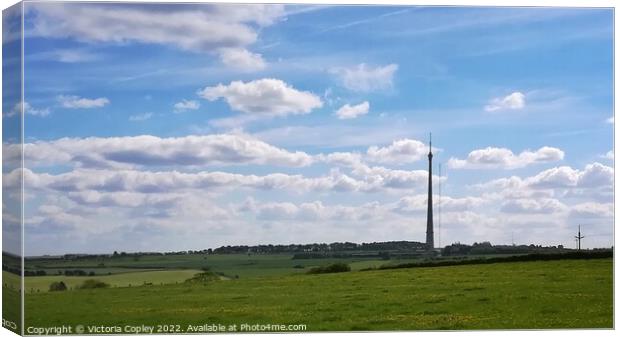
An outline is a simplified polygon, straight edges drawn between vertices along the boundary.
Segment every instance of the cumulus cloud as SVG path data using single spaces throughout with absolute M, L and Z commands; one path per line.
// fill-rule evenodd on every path
M 304 202 L 297 204 L 289 202 L 259 202 L 251 198 L 238 208 L 243 212 L 253 214 L 257 220 L 268 221 L 296 220 L 297 221 L 366 221 L 383 217 L 390 211 L 390 206 L 386 204 L 380 204 L 376 202 L 370 202 L 355 206 L 339 205 L 326 205 L 319 201 Z
M 31 105 L 27 102 L 24 102 L 23 107 L 23 113 L 34 116 L 45 117 L 50 114 L 50 108 L 36 108 Z M 8 112 L 3 114 L 3 117 L 12 117 L 18 115 L 22 112 L 22 103 L 18 103 Z
M 361 63 L 356 66 L 347 68 L 335 68 L 331 69 L 331 73 L 336 74 L 344 87 L 352 91 L 361 92 L 370 92 L 380 90 L 384 90 L 392 88 L 394 75 L 398 69 L 398 64 L 390 64 L 383 66 L 378 66 L 374 67 Z
M 62 107 L 70 109 L 80 109 L 99 108 L 104 106 L 110 103 L 109 99 L 104 97 L 96 98 L 92 99 L 79 97 L 74 95 L 60 95 L 56 97 Z
M 608 118 L 604 121 L 609 124 L 614 124 L 614 116 Z
M 358 153 L 350 152 L 334 152 L 326 155 L 323 155 L 322 159 L 326 162 L 330 164 L 335 165 L 349 167 L 353 167 L 361 164 L 362 160 L 362 156 Z
M 514 92 L 504 97 L 499 97 L 491 99 L 488 104 L 483 109 L 488 112 L 492 112 L 506 110 L 518 110 L 524 108 L 526 103 L 525 96 L 522 92 Z
M 129 121 L 136 122 L 145 121 L 149 119 L 153 116 L 153 113 L 149 112 L 147 112 L 145 113 L 133 115 L 129 117 Z
M 511 150 L 504 148 L 488 147 L 484 149 L 475 150 L 469 153 L 466 159 L 451 158 L 448 162 L 449 167 L 455 169 L 494 169 L 498 168 L 507 169 L 512 169 L 524 167 L 536 163 L 546 163 L 560 161 L 564 158 L 564 152 L 556 148 L 545 146 L 535 151 L 525 150 L 516 156 Z
M 402 164 L 417 161 L 425 157 L 429 151 L 428 146 L 418 140 L 408 139 L 400 139 L 385 147 L 372 146 L 368 148 L 365 159 L 372 162 L 398 164 Z
M 236 68 L 242 71 L 255 71 L 262 70 L 267 66 L 261 54 L 253 53 L 245 49 L 239 48 L 223 48 L 219 50 L 221 62 L 228 66 Z
M 610 160 L 612 160 L 613 162 L 614 158 L 614 154 L 613 150 L 611 150 L 606 153 L 607 154 L 601 155 L 601 159 L 602 158 Z
M 455 198 L 448 196 L 433 195 L 434 206 L 436 211 L 440 209 L 443 212 L 462 212 L 480 207 L 489 201 L 479 197 L 469 197 Z M 425 193 L 418 195 L 413 195 L 400 198 L 393 208 L 400 212 L 425 212 L 427 209 L 427 203 L 428 197 Z
M 406 170 L 396 170 L 383 167 L 369 167 L 365 165 L 361 165 L 354 168 L 352 172 L 357 176 L 360 176 L 369 181 L 378 188 L 387 187 L 397 189 L 410 189 L 423 187 L 428 178 L 428 172 L 424 170 L 416 170 L 412 171 Z M 436 181 L 438 181 L 439 177 L 435 177 Z
M 336 116 L 340 119 L 353 119 L 363 115 L 367 114 L 370 106 L 368 101 L 365 101 L 357 105 L 352 106 L 348 104 L 346 104 L 340 108 L 336 112 Z
M 329 176 L 318 178 L 313 184 L 341 191 L 358 191 L 371 192 L 389 189 L 401 190 L 421 188 L 425 186 L 427 175 L 426 170 L 399 170 L 378 166 L 369 166 L 363 163 L 364 158 L 380 162 L 390 163 L 407 162 L 414 154 L 405 143 L 396 142 L 387 148 L 370 148 L 368 154 L 341 152 L 326 154 L 312 155 L 299 151 L 292 152 L 271 145 L 244 134 L 220 134 L 215 135 L 163 138 L 151 136 L 96 138 L 64 138 L 52 141 L 40 141 L 24 144 L 24 158 L 28 167 L 43 167 L 55 165 L 62 165 L 94 169 L 124 169 L 169 167 L 180 168 L 195 168 L 219 165 L 264 165 L 290 167 L 303 167 L 319 161 L 348 168 L 352 176 L 342 173 L 337 169 L 333 169 Z M 4 150 L 7 160 L 20 157 L 19 146 L 6 145 Z
M 613 203 L 585 202 L 571 206 L 571 215 L 575 217 L 584 218 L 603 218 L 608 217 L 610 218 L 614 216 L 614 207 Z
M 81 167 L 106 168 L 114 167 L 127 168 L 138 166 L 191 166 L 252 164 L 263 165 L 290 166 L 296 167 L 310 165 L 313 160 L 311 156 L 301 151 L 291 152 L 273 146 L 244 134 L 218 134 L 201 136 L 189 136 L 173 138 L 162 138 L 154 136 L 113 137 L 105 138 L 64 138 L 52 141 L 39 141 L 24 144 L 24 157 L 27 166 L 68 165 L 77 165 Z M 5 146 L 7 160 L 20 157 L 19 147 L 15 145 Z
M 113 192 L 148 193 L 168 193 L 223 189 L 245 188 L 259 190 L 283 190 L 297 193 L 314 191 L 319 192 L 331 191 L 336 192 L 359 192 L 372 193 L 398 189 L 408 190 L 423 187 L 425 181 L 419 172 L 404 172 L 374 171 L 365 176 L 355 178 L 334 170 L 328 175 L 317 177 L 309 177 L 279 173 L 273 173 L 261 176 L 240 174 L 216 171 L 212 172 L 206 171 L 187 173 L 175 171 L 146 171 L 119 169 L 77 169 L 69 172 L 54 175 L 46 173 L 37 173 L 25 168 L 23 172 L 26 189 L 46 189 L 64 193 L 88 191 L 95 191 L 104 193 Z M 21 182 L 21 170 L 15 170 L 4 175 L 5 187 L 9 189 L 19 187 Z
M 172 4 L 157 6 L 145 6 L 133 4 L 54 4 L 38 4 L 31 6 L 35 14 L 32 28 L 29 33 L 36 36 L 64 38 L 68 37 L 80 41 L 121 44 L 126 43 L 141 43 L 165 45 L 179 48 L 186 51 L 215 53 L 220 56 L 224 63 L 231 66 L 247 69 L 251 62 L 247 58 L 253 59 L 253 67 L 257 65 L 258 56 L 249 52 L 243 56 L 238 52 L 237 59 L 245 57 L 245 62 L 234 65 L 230 50 L 242 51 L 257 41 L 259 27 L 270 26 L 285 14 L 283 5 L 272 4 L 252 4 L 234 5 L 230 4 L 212 5 L 203 4 L 199 6 Z
M 586 165 L 583 170 L 576 169 L 566 166 L 556 167 L 542 171 L 536 175 L 524 178 L 514 176 L 507 178 L 496 179 L 483 184 L 476 185 L 476 187 L 486 189 L 514 190 L 531 189 L 598 189 L 596 188 L 610 189 L 613 187 L 614 173 L 614 168 L 596 162 L 591 164 Z
M 198 101 L 194 100 L 188 100 L 184 99 L 174 104 L 174 112 L 176 113 L 180 113 L 189 110 L 196 110 L 200 108 L 200 104 Z
M 555 199 L 513 199 L 507 201 L 503 203 L 501 207 L 501 211 L 507 213 L 532 213 L 547 214 L 566 211 L 567 207 L 559 201 Z
M 102 192 L 94 190 L 82 190 L 80 191 L 73 191 L 66 194 L 67 197 L 78 204 L 94 207 L 110 207 L 133 208 L 146 206 L 166 209 L 174 206 L 182 197 L 182 195 L 171 193 L 161 194 L 118 191 L 104 191 Z
M 221 98 L 225 100 L 232 110 L 243 112 L 249 114 L 255 114 L 267 116 L 283 116 L 309 113 L 314 109 L 322 107 L 323 103 L 319 97 L 307 91 L 299 91 L 281 80 L 267 78 L 248 82 L 234 81 L 227 85 L 220 84 L 213 87 L 207 87 L 197 93 L 200 96 L 210 101 L 214 101 Z
M 614 172 L 613 168 L 599 163 L 587 164 L 584 170 L 573 169 L 567 166 L 558 167 L 546 170 L 536 175 L 525 180 L 526 185 L 537 188 L 571 188 L 569 187 L 584 188 L 613 187 Z

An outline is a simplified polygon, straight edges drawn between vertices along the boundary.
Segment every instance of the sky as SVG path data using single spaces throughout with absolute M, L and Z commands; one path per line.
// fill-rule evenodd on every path
M 613 11 L 609 9 L 375 6 L 183 4 L 25 3 L 24 32 L 24 175 L 25 255 L 130 251 L 170 251 L 214 248 L 223 245 L 281 244 L 346 241 L 363 242 L 425 239 L 428 139 L 432 131 L 436 245 L 480 242 L 575 246 L 574 235 L 581 224 L 584 248 L 607 247 L 613 245 Z M 16 125 L 22 105 L 6 99 L 2 109 L 4 125 Z M 5 162 L 19 157 L 19 147 L 10 141 L 19 135 L 4 127 Z M 5 191 L 17 188 L 21 171 L 3 165 Z M 4 47 L 19 43 L 18 35 L 4 34 Z M 17 204 L 9 198 L 2 203 L 5 214 Z M 14 59 L 5 57 L 5 67 Z

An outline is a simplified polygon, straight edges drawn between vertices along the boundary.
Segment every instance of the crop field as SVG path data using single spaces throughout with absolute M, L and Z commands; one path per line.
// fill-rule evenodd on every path
M 612 328 L 613 323 L 613 259 L 543 261 L 363 271 L 310 275 L 304 273 L 288 274 L 268 273 L 259 277 L 244 277 L 203 282 L 141 286 L 55 292 L 27 292 L 25 325 L 35 327 L 61 325 L 147 325 L 170 324 L 178 325 L 181 332 L 187 332 L 188 325 L 219 324 L 305 324 L 309 331 L 466 329 Z
M 198 270 L 164 270 L 160 271 L 136 271 L 128 273 L 124 273 L 108 275 L 92 276 L 51 276 L 25 277 L 25 289 L 27 293 L 47 291 L 51 283 L 63 281 L 70 290 L 74 289 L 80 285 L 86 280 L 91 279 L 95 279 L 106 283 L 113 287 L 125 287 L 140 286 L 149 283 L 153 285 L 171 284 L 183 282 L 201 271 Z M 11 283 L 19 282 L 19 277 L 13 274 L 3 272 L 5 279 L 12 279 Z
M 295 273 L 303 273 L 307 268 L 340 262 L 349 264 L 353 270 L 375 267 L 388 263 L 401 263 L 413 261 L 409 259 L 396 259 L 389 261 L 365 258 L 332 258 L 310 259 L 293 259 L 293 254 L 213 254 L 211 255 L 178 255 L 127 257 L 109 258 L 88 258 L 76 260 L 39 260 L 26 263 L 26 267 L 31 270 L 45 270 L 48 275 L 56 275 L 59 271 L 77 269 L 101 275 L 132 272 L 139 270 L 163 270 L 170 269 L 174 270 L 185 269 L 200 270 L 205 268 L 225 275 L 232 278 L 242 278 L 262 276 L 288 275 Z

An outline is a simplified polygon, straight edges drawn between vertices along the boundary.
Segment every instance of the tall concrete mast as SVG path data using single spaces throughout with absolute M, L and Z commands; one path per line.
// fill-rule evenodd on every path
M 428 250 L 433 250 L 434 248 L 433 216 L 432 187 L 432 156 L 433 158 L 432 149 L 432 134 L 429 134 L 429 149 L 428 158 L 429 162 L 428 175 L 428 194 L 427 217 L 426 244 Z

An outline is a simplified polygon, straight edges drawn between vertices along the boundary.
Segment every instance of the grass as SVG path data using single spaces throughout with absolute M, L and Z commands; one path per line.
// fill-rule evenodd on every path
M 385 270 L 314 275 L 297 274 L 286 276 L 270 276 L 198 283 L 171 284 L 160 286 L 66 291 L 61 293 L 26 293 L 26 326 L 50 326 L 64 324 L 105 325 L 141 324 L 154 325 L 165 323 L 180 324 L 184 330 L 188 324 L 202 325 L 206 323 L 229 324 L 254 323 L 306 324 L 310 331 L 465 329 L 611 328 L 613 324 L 612 259 L 597 259 L 501 263 L 486 265 L 473 265 Z
M 3 287 L 2 292 L 2 318 L 13 323 L 5 325 L 4 327 L 12 331 L 17 333 L 21 330 L 20 325 L 21 327 L 21 295 L 19 291 L 7 287 Z
M 91 276 L 49 276 L 25 277 L 25 288 L 27 293 L 46 292 L 49 290 L 49 286 L 54 282 L 64 282 L 70 290 L 82 285 L 85 280 L 94 279 L 107 283 L 112 287 L 122 287 L 139 286 L 145 283 L 150 283 L 154 285 L 181 283 L 188 279 L 201 272 L 200 270 L 165 270 L 161 271 L 135 271 L 131 273 L 126 273 L 109 275 Z M 3 282 L 14 284 L 19 281 L 19 277 L 15 275 L 3 271 Z M 14 289 L 19 289 L 15 286 Z
M 365 268 L 378 267 L 390 261 L 365 258 L 336 258 L 314 259 L 292 259 L 293 254 L 214 254 L 212 255 L 177 255 L 155 256 L 143 256 L 137 259 L 133 257 L 99 258 L 87 258 L 76 260 L 27 260 L 26 265 L 29 270 L 45 270 L 50 275 L 56 275 L 58 271 L 79 269 L 88 272 L 92 271 L 97 274 L 124 273 L 142 269 L 158 270 L 167 269 L 188 269 L 199 270 L 207 267 L 211 270 L 232 277 L 238 276 L 241 278 L 284 275 L 296 273 L 304 273 L 306 269 L 318 266 L 339 263 L 350 264 L 353 270 L 357 270 Z M 405 263 L 414 260 L 393 260 Z M 293 268 L 299 266 L 304 268 Z

